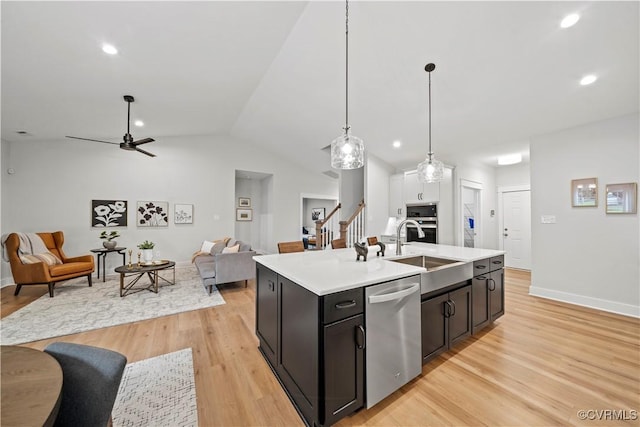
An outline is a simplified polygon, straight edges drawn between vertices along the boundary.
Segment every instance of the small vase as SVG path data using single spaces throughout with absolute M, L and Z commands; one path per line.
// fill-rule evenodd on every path
M 144 262 L 147 263 L 151 263 L 153 260 L 153 250 L 151 249 L 144 249 L 142 250 Z
M 103 244 L 104 248 L 109 249 L 113 249 L 117 246 L 117 242 L 114 240 L 110 241 L 103 241 Z

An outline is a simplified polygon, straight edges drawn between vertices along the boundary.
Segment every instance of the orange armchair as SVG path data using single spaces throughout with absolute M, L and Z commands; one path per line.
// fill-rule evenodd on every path
M 18 295 L 23 285 L 31 285 L 44 284 L 48 285 L 50 298 L 54 296 L 54 287 L 56 283 L 78 277 L 87 276 L 89 286 L 92 286 L 92 275 L 94 271 L 94 259 L 92 255 L 86 255 L 68 258 L 62 249 L 64 238 L 63 232 L 58 231 L 51 233 L 37 233 L 42 239 L 48 250 L 62 261 L 63 264 L 51 265 L 41 262 L 30 264 L 23 264 L 18 254 L 18 250 L 20 242 L 17 234 L 13 233 L 7 237 L 5 248 L 8 255 L 12 273 L 16 287 L 14 295 Z

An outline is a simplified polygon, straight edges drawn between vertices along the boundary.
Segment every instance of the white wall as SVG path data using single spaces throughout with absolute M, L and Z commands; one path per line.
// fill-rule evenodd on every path
M 639 221 L 638 214 L 606 215 L 605 210 L 605 185 L 611 183 L 639 182 L 639 116 L 634 114 L 570 129 L 534 138 L 531 145 L 532 237 L 532 279 L 531 294 L 570 302 L 640 317 Z M 599 206 L 591 208 L 575 208 L 571 206 L 570 189 L 571 179 L 598 177 Z M 553 224 L 541 224 L 541 215 L 555 215 L 557 223 Z
M 260 231 L 262 228 L 262 217 L 259 213 L 263 212 L 262 191 L 262 184 L 260 179 L 251 179 L 236 177 L 235 185 L 236 193 L 235 202 L 236 200 L 236 210 L 238 207 L 238 198 L 249 198 L 251 206 L 247 208 L 252 210 L 252 221 L 235 221 L 235 228 L 234 237 L 239 240 L 250 243 L 253 249 L 263 251 L 268 242 L 263 242 Z
M 313 174 L 262 149 L 228 137 L 165 137 L 146 147 L 158 157 L 152 158 L 99 143 L 67 140 L 38 143 L 23 140 L 19 143 L 2 143 L 2 234 L 16 231 L 29 232 L 63 230 L 65 234 L 65 250 L 70 255 L 86 254 L 90 248 L 100 247 L 99 230 L 90 228 L 90 203 L 92 199 L 123 199 L 129 202 L 128 227 L 122 229 L 118 244 L 132 248 L 145 239 L 154 241 L 163 257 L 187 262 L 204 240 L 233 235 L 235 231 L 236 185 L 235 169 L 273 174 L 273 179 L 261 185 L 271 188 L 272 200 L 263 201 L 260 236 L 271 234 L 274 240 L 260 243 L 268 252 L 277 252 L 276 241 L 299 240 L 300 197 L 301 193 L 338 194 L 337 181 L 320 174 Z M 166 201 L 170 204 L 170 222 L 168 227 L 153 229 L 135 227 L 135 202 L 143 200 Z M 194 225 L 173 225 L 173 205 L 177 203 L 194 203 Z M 11 278 L 8 263 L 2 262 L 2 282 Z M 122 261 L 111 255 L 107 260 L 111 267 Z M 16 170 L 14 175 L 6 175 L 8 166 Z
M 530 185 L 530 163 L 520 163 L 520 164 L 504 166 L 498 166 L 495 171 L 496 187 L 504 187 L 524 185 Z
M 365 168 L 366 180 L 365 178 L 366 225 L 365 232 L 366 236 L 380 236 L 384 231 L 387 224 L 389 209 L 389 177 L 394 173 L 394 169 L 385 162 L 372 154 L 368 153 Z

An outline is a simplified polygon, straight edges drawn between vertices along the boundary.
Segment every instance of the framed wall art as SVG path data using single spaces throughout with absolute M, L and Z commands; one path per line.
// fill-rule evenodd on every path
M 142 227 L 168 227 L 168 202 L 150 201 L 138 201 L 136 214 L 137 222 L 137 226 Z
M 238 207 L 250 207 L 251 205 L 251 199 L 249 198 L 242 198 L 242 197 L 238 199 Z
M 174 204 L 174 224 L 193 224 L 193 204 Z
M 606 189 L 606 214 L 635 213 L 637 212 L 637 183 L 633 182 L 633 183 L 607 184 Z
M 238 208 L 236 211 L 236 221 L 252 221 L 252 209 L 248 209 Z
M 325 216 L 325 208 L 312 208 L 311 211 L 311 217 L 312 221 L 320 221 L 324 220 Z
M 598 204 L 598 195 L 597 178 L 586 178 L 584 179 L 576 179 L 571 181 L 571 189 L 572 207 L 596 207 Z
M 95 228 L 110 227 L 127 227 L 127 201 L 117 200 L 91 200 L 91 226 Z

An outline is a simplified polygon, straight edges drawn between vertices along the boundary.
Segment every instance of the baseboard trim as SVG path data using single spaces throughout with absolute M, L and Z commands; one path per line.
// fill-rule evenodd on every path
M 631 317 L 640 318 L 640 306 L 636 306 L 628 304 L 596 298 L 570 293 L 544 288 L 538 287 L 531 285 L 529 291 L 529 295 L 577 305 L 587 307 Z

